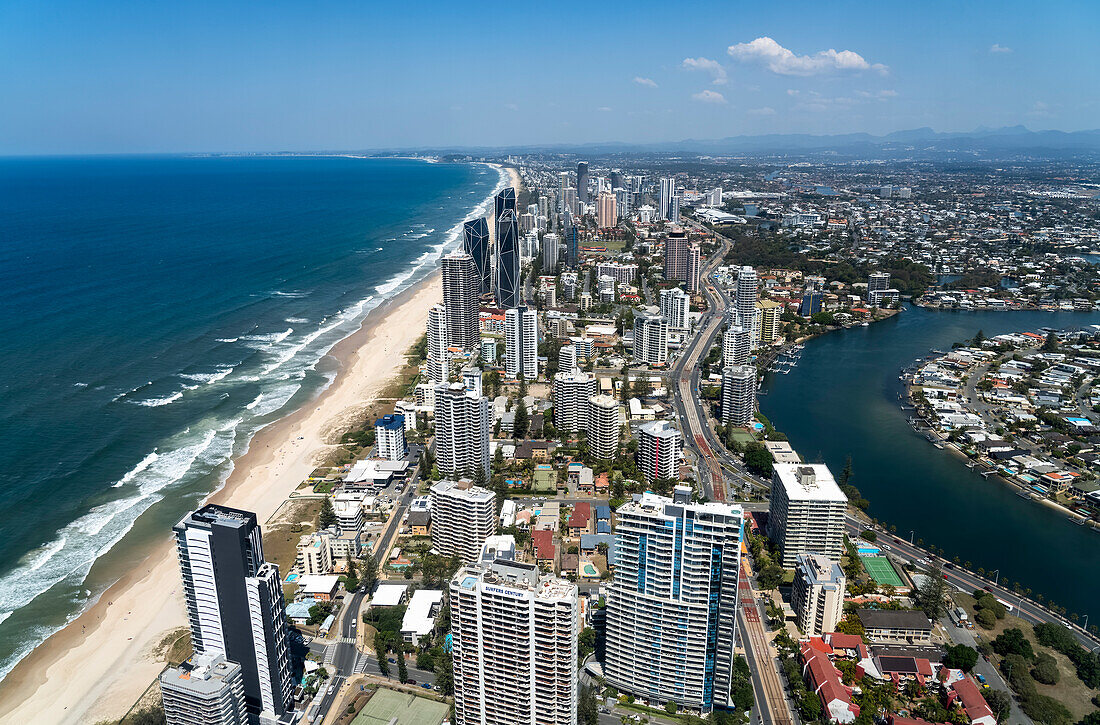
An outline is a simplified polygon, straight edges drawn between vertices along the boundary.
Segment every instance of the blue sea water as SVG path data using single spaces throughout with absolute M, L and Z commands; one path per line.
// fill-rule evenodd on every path
M 0 159 L 0 338 L 4 350 L 0 372 L 0 677 L 42 639 L 71 619 L 187 511 L 222 482 L 256 430 L 308 401 L 335 375 L 324 353 L 357 328 L 371 309 L 435 269 L 437 258 L 458 241 L 463 219 L 482 214 L 504 175 L 489 166 L 343 157 L 133 157 L 99 158 Z

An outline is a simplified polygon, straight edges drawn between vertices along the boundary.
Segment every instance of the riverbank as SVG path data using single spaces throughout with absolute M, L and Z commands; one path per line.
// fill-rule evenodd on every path
M 121 716 L 165 666 L 152 652 L 169 631 L 187 625 L 177 564 L 169 531 L 162 542 L 151 551 L 143 563 L 106 590 L 99 601 L 25 657 L 0 684 L 0 723 L 44 722 L 74 724 Z M 328 356 L 339 366 L 335 381 L 313 401 L 257 433 L 246 452 L 238 458 L 225 484 L 209 501 L 254 511 L 265 522 L 315 467 L 339 437 L 402 366 L 405 352 L 420 337 L 429 308 L 441 298 L 440 274 L 436 272 L 368 314 L 360 329 L 333 347 Z
M 1086 527 L 1075 525 L 1062 513 L 1019 497 L 1015 489 L 985 479 L 955 456 L 938 454 L 906 421 L 911 412 L 898 408 L 906 389 L 897 372 L 933 349 L 948 350 L 954 341 L 973 338 L 980 329 L 988 337 L 1041 326 L 1069 329 L 1100 322 L 1100 315 L 1085 313 L 1021 312 L 1019 316 L 967 311 L 938 311 L 915 307 L 880 324 L 842 330 L 807 341 L 797 366 L 787 375 L 766 378 L 760 409 L 806 460 L 827 463 L 835 473 L 843 469 L 849 456 L 853 462 L 851 482 L 870 503 L 867 516 L 892 525 L 907 538 L 911 530 L 929 546 L 936 546 L 949 560 L 957 557 L 989 572 L 999 571 L 1001 582 L 1012 582 L 1073 613 L 1095 617 L 1100 583 L 1079 575 L 1092 567 L 1100 540 Z M 1003 546 L 1005 532 L 1014 532 L 1025 545 Z

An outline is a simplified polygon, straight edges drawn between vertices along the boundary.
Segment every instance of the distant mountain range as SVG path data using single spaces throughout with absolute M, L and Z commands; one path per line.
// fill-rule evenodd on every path
M 671 142 L 643 143 L 604 142 L 574 145 L 554 144 L 500 147 L 422 148 L 418 152 L 445 153 L 529 153 L 534 152 L 596 154 L 648 153 L 653 154 L 750 155 L 811 155 L 826 154 L 850 157 L 897 158 L 938 158 L 962 155 L 968 157 L 1022 157 L 1057 158 L 1100 155 L 1100 129 L 1069 132 L 1057 131 L 1032 131 L 1021 125 L 994 129 L 981 127 L 969 132 L 938 132 L 928 127 L 898 131 L 880 136 L 864 133 L 826 135 L 792 134 L 739 135 L 716 139 L 689 139 Z

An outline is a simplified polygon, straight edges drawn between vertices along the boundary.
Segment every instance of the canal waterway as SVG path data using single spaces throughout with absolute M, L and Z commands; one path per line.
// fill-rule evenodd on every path
M 788 437 L 793 448 L 809 462 L 825 462 L 837 476 L 851 455 L 853 472 L 852 482 L 870 502 L 869 515 L 896 528 L 898 536 L 919 538 L 944 550 L 947 556 L 991 571 L 1000 569 L 1001 582 L 1014 581 L 1075 613 L 1100 623 L 1100 533 L 1076 525 L 1052 508 L 1018 497 L 1016 489 L 993 477 L 986 479 L 967 467 L 961 457 L 935 447 L 906 423 L 911 412 L 900 408 L 900 370 L 935 349 L 948 350 L 953 342 L 969 339 L 980 329 L 987 336 L 1042 327 L 1073 328 L 1100 323 L 1100 313 L 1028 311 L 943 311 L 912 307 L 901 314 L 869 326 L 835 331 L 807 342 L 798 365 L 788 374 L 768 374 L 760 402 L 761 411 Z

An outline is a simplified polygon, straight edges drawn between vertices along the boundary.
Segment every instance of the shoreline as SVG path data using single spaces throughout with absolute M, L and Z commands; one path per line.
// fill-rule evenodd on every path
M 30 722 L 81 723 L 121 717 L 152 683 L 165 665 L 152 651 L 169 631 L 187 625 L 173 541 L 167 531 L 164 541 L 152 548 L 143 562 L 106 589 L 97 602 L 44 641 L 15 666 L 0 685 L 0 722 Z M 405 353 L 420 335 L 428 309 L 441 297 L 441 276 L 437 269 L 366 315 L 358 330 L 336 344 L 327 355 L 338 362 L 339 370 L 335 381 L 311 401 L 256 433 L 246 450 L 234 462 L 234 469 L 221 488 L 205 500 L 255 511 L 261 522 L 266 522 L 315 467 L 316 462 L 326 454 L 334 437 L 366 409 L 403 365 Z
M 173 541 L 169 531 L 162 542 L 152 545 L 143 560 L 105 589 L 97 601 L 23 657 L 0 683 L 0 723 L 48 720 L 57 723 L 80 723 L 119 718 L 143 695 L 166 665 L 153 651 L 168 633 L 187 624 Z M 337 374 L 333 382 L 299 407 L 255 433 L 245 450 L 234 459 L 231 474 L 205 501 L 256 511 L 259 521 L 266 523 L 314 469 L 343 431 L 356 422 L 404 365 L 405 354 L 421 334 L 429 308 L 441 299 L 441 273 L 437 268 L 367 314 L 356 330 L 335 344 L 325 356 L 337 362 Z M 502 176 L 489 198 L 507 183 L 523 188 L 517 169 L 486 163 Z

